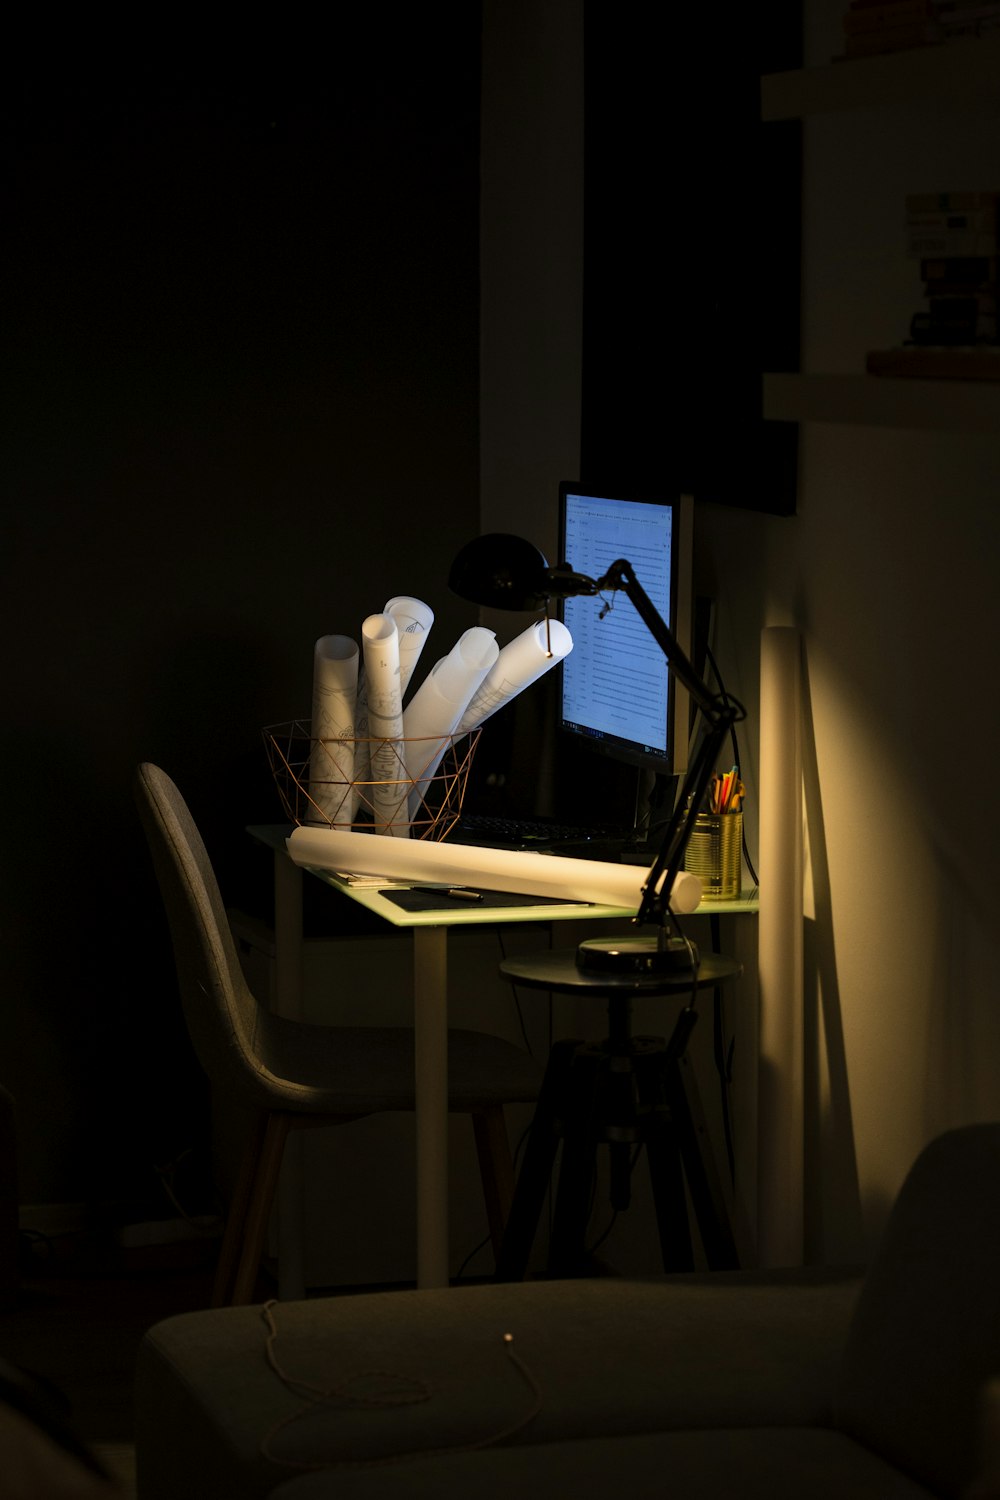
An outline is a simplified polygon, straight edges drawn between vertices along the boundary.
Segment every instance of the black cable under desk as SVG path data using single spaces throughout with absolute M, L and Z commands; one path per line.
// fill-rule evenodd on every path
M 698 1014 L 691 1002 L 684 1006 L 669 1038 L 632 1036 L 631 1001 L 646 996 L 691 996 L 740 977 L 743 965 L 717 953 L 702 956 L 695 976 L 690 969 L 649 974 L 588 971 L 578 967 L 574 950 L 557 950 L 503 960 L 499 973 L 519 986 L 606 1000 L 609 1036 L 598 1046 L 568 1039 L 553 1044 L 519 1174 L 496 1274 L 497 1281 L 523 1280 L 545 1203 L 560 1141 L 562 1150 L 549 1250 L 548 1274 L 560 1277 L 586 1274 L 585 1238 L 597 1148 L 609 1147 L 612 1208 L 628 1208 L 633 1150 L 642 1145 L 647 1155 L 664 1269 L 670 1273 L 695 1269 L 685 1181 L 709 1270 L 735 1269 L 740 1265 L 729 1204 L 710 1146 L 687 1044 Z

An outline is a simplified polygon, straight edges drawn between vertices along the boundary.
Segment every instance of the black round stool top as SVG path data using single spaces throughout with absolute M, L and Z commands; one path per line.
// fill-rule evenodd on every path
M 742 965 L 739 961 L 719 954 L 705 954 L 701 956 L 696 978 L 689 968 L 650 973 L 592 971 L 579 968 L 575 949 L 566 949 L 509 957 L 500 963 L 499 972 L 507 979 L 529 987 L 603 997 L 681 993 L 715 986 L 742 975 Z

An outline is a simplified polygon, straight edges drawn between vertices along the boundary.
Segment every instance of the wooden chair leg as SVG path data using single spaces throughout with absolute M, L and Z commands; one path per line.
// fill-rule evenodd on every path
M 254 1290 L 266 1239 L 269 1215 L 274 1198 L 286 1140 L 292 1121 L 291 1115 L 275 1112 L 267 1115 L 264 1136 L 245 1218 L 242 1250 L 236 1270 L 230 1301 L 232 1305 L 244 1305 L 253 1300 Z
M 262 1111 L 254 1116 L 240 1163 L 236 1181 L 226 1217 L 225 1229 L 215 1270 L 211 1301 L 212 1308 L 228 1305 L 244 1238 L 246 1221 L 266 1132 L 268 1114 Z
M 513 1164 L 503 1107 L 497 1104 L 472 1114 L 477 1152 L 492 1243 L 495 1257 L 499 1257 L 505 1228 L 514 1194 L 514 1179 Z

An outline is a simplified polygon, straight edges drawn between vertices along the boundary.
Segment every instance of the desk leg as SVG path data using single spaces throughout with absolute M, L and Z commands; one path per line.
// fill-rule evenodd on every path
M 417 1278 L 418 1287 L 447 1287 L 449 1283 L 448 1182 L 447 928 L 443 927 L 414 927 L 414 1015 L 415 1037 Z
M 274 858 L 275 948 L 275 990 L 273 1001 L 275 1013 L 293 1019 L 301 1019 L 303 1010 L 303 871 L 282 851 L 276 851 Z M 302 1140 L 303 1131 L 291 1131 L 286 1138 L 278 1190 L 277 1213 L 277 1242 L 279 1297 L 283 1301 L 305 1298 L 303 1239 L 303 1200 L 304 1196 Z

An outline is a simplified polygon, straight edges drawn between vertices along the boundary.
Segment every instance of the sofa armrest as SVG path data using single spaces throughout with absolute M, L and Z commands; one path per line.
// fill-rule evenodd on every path
M 514 1428 L 533 1407 L 531 1392 L 504 1350 L 507 1332 L 541 1396 L 540 1410 L 512 1439 L 520 1444 L 705 1427 L 825 1425 L 830 1417 L 833 1388 L 861 1277 L 851 1274 L 796 1272 L 667 1277 L 646 1281 L 582 1280 L 363 1294 L 273 1305 L 272 1356 L 286 1380 L 267 1361 L 268 1328 L 259 1305 L 174 1316 L 149 1331 L 140 1349 L 136 1385 L 137 1467 L 141 1500 L 262 1497 L 299 1466 L 456 1447 Z M 332 1392 L 364 1370 L 379 1370 L 427 1389 L 426 1401 L 361 1409 L 338 1398 L 310 1406 L 301 1386 Z

